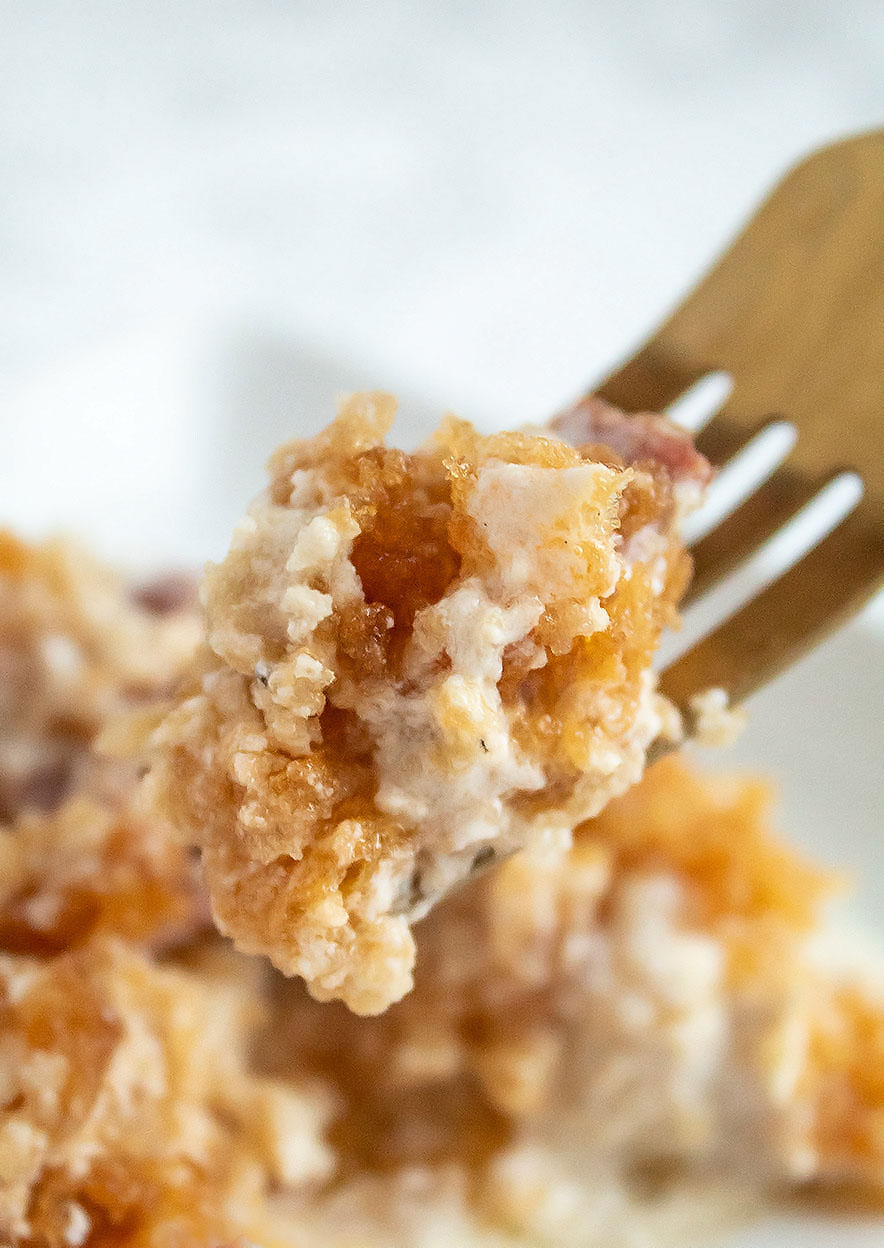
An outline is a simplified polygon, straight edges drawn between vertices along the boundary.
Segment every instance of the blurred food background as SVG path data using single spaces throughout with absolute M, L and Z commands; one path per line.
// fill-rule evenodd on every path
M 324 423 L 340 390 L 379 384 L 403 397 L 400 437 L 411 442 L 448 406 L 486 427 L 541 420 L 628 351 L 702 270 L 786 167 L 813 146 L 884 120 L 884 8 L 878 0 L 673 0 L 668 5 L 581 0 L 375 0 L 342 4 L 318 0 L 32 0 L 0 6 L 0 519 L 34 533 L 73 528 L 113 556 L 141 565 L 194 564 L 223 549 L 231 523 L 260 482 L 262 462 L 276 441 Z M 878 841 L 884 797 L 880 710 L 884 702 L 884 633 L 873 611 L 755 701 L 752 728 L 723 761 L 762 766 L 784 780 L 788 824 L 814 851 L 859 871 L 865 911 L 884 908 L 884 878 Z

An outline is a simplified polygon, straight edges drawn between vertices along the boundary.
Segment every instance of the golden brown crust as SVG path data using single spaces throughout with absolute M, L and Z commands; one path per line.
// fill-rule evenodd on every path
M 99 933 L 116 935 L 128 941 L 157 950 L 172 947 L 210 923 L 193 858 L 185 847 L 172 840 L 163 826 L 137 811 L 134 800 L 112 802 L 84 794 L 70 798 L 52 812 L 27 811 L 14 825 L 0 831 L 0 951 L 45 956 L 83 944 Z
M 265 970 L 205 933 L 206 906 L 187 852 L 137 798 L 135 767 L 96 759 L 89 746 L 96 731 L 123 752 L 143 735 L 133 703 L 155 720 L 156 700 L 179 659 L 125 655 L 144 632 L 114 588 L 110 614 L 76 603 L 96 576 L 65 547 L 62 582 L 47 574 L 43 555 L 13 542 L 6 545 L 5 654 L 18 654 L 36 676 L 39 707 L 84 707 L 77 734 L 59 734 L 54 715 L 25 716 L 16 694 L 5 740 L 76 753 L 75 792 L 48 811 L 22 811 L 0 834 L 0 1242 L 16 1248 L 200 1248 L 243 1240 L 269 1248 L 414 1242 L 433 1221 L 442 1242 L 585 1244 L 598 1218 L 598 1242 L 641 1225 L 662 1190 L 695 1221 L 704 1183 L 719 1173 L 721 1190 L 844 1185 L 854 1200 L 884 1191 L 884 1000 L 864 969 L 832 959 L 821 909 L 836 881 L 781 845 L 770 832 L 766 785 L 701 775 L 677 758 L 658 763 L 636 788 L 578 827 L 568 854 L 533 848 L 445 901 L 421 925 L 415 992 L 378 1019 L 357 1019 L 338 1003 L 322 1006 L 276 975 L 269 1003 Z M 347 711 L 336 707 L 323 721 L 329 755 L 314 747 L 307 765 L 274 773 L 256 753 L 251 830 L 271 864 L 288 826 L 360 798 L 360 772 L 343 786 L 334 751 L 359 759 L 365 740 Z M 44 638 L 63 625 L 86 662 L 70 685 L 41 657 Z M 228 776 L 185 776 L 197 819 L 211 801 L 230 802 Z M 306 878 L 319 899 L 341 862 L 341 844 L 318 847 Z M 373 843 L 354 841 L 352 862 L 363 865 L 392 846 L 383 828 Z M 338 1168 L 329 1193 L 314 1192 L 332 1173 L 325 1123 L 339 1104 L 329 1135 Z M 379 644 L 367 666 L 402 662 L 398 648 Z M 363 642 L 352 631 L 341 645 L 355 656 Z
M 326 1172 L 331 1160 L 320 1138 L 325 1103 L 311 1093 L 276 1085 L 249 1070 L 248 1049 L 261 1017 L 254 979 L 231 952 L 217 951 L 211 965 L 174 969 L 157 961 L 183 952 L 208 927 L 208 910 L 190 852 L 137 803 L 137 766 L 94 754 L 97 733 L 123 749 L 140 737 L 139 718 L 152 719 L 187 663 L 199 624 L 182 583 L 151 588 L 147 603 L 133 604 L 122 580 L 68 542 L 31 546 L 5 534 L 0 539 L 0 664 L 3 668 L 0 783 L 6 825 L 0 828 L 0 1242 L 19 1248 L 196 1248 L 246 1230 L 278 1248 L 292 1244 L 292 1221 L 275 1217 L 270 1190 L 290 1190 Z
M 317 1007 L 295 988 L 279 986 L 274 1051 L 284 1031 L 300 1062 L 339 1083 L 348 1109 L 332 1133 L 346 1166 L 356 1169 L 483 1157 L 492 1176 L 501 1156 L 526 1146 L 575 1154 L 616 1168 L 677 1164 L 677 1172 L 719 1165 L 750 1182 L 852 1181 L 884 1188 L 884 1095 L 878 1062 L 884 1037 L 884 1000 L 867 977 L 818 965 L 808 940 L 823 928 L 821 906 L 836 882 L 775 840 L 769 828 L 770 791 L 758 781 L 705 777 L 672 757 L 655 765 L 639 785 L 581 828 L 565 860 L 516 857 L 439 907 L 422 925 L 414 992 L 379 1019 L 354 1021 L 341 1007 Z
M 125 709 L 145 705 L 169 695 L 188 662 L 199 635 L 199 622 L 192 603 L 181 603 L 161 615 L 134 602 L 121 578 L 72 542 L 57 539 L 40 544 L 28 544 L 7 531 L 0 531 L 0 823 L 27 809 L 51 809 L 84 780 L 80 771 L 92 769 L 91 742 L 109 719 Z
M 0 1119 L 0 1158 L 4 1182 L 0 1190 L 0 1239 L 19 1248 L 67 1248 L 79 1244 L 137 1248 L 158 1244 L 202 1244 L 272 1224 L 267 1198 L 272 1187 L 293 1188 L 327 1172 L 331 1160 L 318 1135 L 325 1111 L 321 1100 L 248 1073 L 246 1047 L 257 1020 L 255 1005 L 242 991 L 234 966 L 225 977 L 202 977 L 154 965 L 118 940 L 99 939 L 49 961 L 4 957 L 0 963 L 0 1081 L 5 1108 Z
M 284 973 L 302 975 L 318 1000 L 340 998 L 360 1014 L 376 1013 L 409 990 L 414 952 L 410 923 L 479 862 L 534 840 L 566 841 L 574 825 L 639 777 L 646 747 L 662 726 L 649 662 L 685 582 L 688 561 L 677 534 L 680 503 L 669 469 L 605 464 L 554 437 L 525 434 L 478 435 L 468 424 L 448 419 L 428 445 L 411 455 L 382 445 L 395 406 L 388 395 L 363 395 L 349 399 L 328 431 L 281 448 L 271 460 L 269 489 L 253 505 L 222 564 L 208 570 L 204 588 L 207 640 L 197 672 L 155 738 L 154 801 L 185 838 L 200 847 L 215 919 L 244 951 L 267 954 Z

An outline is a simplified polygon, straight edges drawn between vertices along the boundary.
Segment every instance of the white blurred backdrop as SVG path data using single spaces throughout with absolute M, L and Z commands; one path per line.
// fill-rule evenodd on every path
M 813 145 L 884 119 L 884 9 L 879 0 L 636 0 L 370 0 L 340 3 L 318 0 L 0 0 L 0 417 L 5 435 L 0 500 L 3 516 L 33 525 L 75 523 L 124 556 L 193 558 L 217 547 L 275 438 L 323 418 L 341 385 L 380 383 L 437 408 L 449 405 L 486 423 L 541 418 L 630 347 L 705 264 L 786 166 Z

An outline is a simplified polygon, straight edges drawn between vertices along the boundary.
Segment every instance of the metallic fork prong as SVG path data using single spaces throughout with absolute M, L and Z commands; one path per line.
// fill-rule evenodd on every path
M 837 469 L 814 476 L 808 475 L 787 461 L 776 470 L 755 492 L 692 547 L 691 552 L 694 564 L 693 578 L 683 602 L 685 607 L 701 597 L 753 554 L 782 528 L 833 479 L 839 475 Z
M 596 392 L 602 398 L 625 411 L 661 411 L 680 397 L 696 382 L 712 370 L 688 366 L 649 344 L 611 375 Z
M 627 411 L 662 410 L 708 372 L 725 372 L 734 385 L 726 405 L 697 435 L 697 446 L 716 465 L 732 459 L 778 412 L 798 433 L 787 466 L 698 544 L 695 597 L 738 566 L 838 472 L 848 468 L 861 477 L 866 495 L 855 511 L 803 559 L 666 670 L 662 685 L 684 710 L 692 695 L 720 685 L 737 703 L 784 668 L 859 607 L 884 580 L 884 129 L 859 135 L 815 152 L 786 174 L 724 254 L 642 348 L 601 386 L 597 393 Z
M 667 668 L 661 676 L 661 690 L 683 708 L 695 694 L 709 687 L 722 687 L 737 705 L 834 630 L 864 604 L 884 579 L 884 542 L 874 501 L 866 497 L 830 534 L 794 566 Z
M 756 419 L 749 420 L 744 417 L 738 420 L 730 418 L 727 408 L 696 434 L 694 441 L 698 450 L 717 466 L 724 466 L 738 454 L 768 426 L 778 420 L 787 419 L 781 415 L 759 413 Z

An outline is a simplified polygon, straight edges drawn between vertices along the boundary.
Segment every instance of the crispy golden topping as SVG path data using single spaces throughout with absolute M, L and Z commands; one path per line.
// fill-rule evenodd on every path
M 81 794 L 71 798 L 51 813 L 26 812 L 9 829 L 0 829 L 0 950 L 13 953 L 49 955 L 86 942 L 97 933 L 114 934 L 134 943 L 165 949 L 208 924 L 208 916 L 193 862 L 185 847 L 171 840 L 163 826 L 137 812 L 131 802 L 112 803 Z
M 683 1176 L 691 1167 L 722 1166 L 756 1182 L 884 1183 L 884 1148 L 880 1051 L 884 1038 L 884 999 L 855 968 L 820 968 L 808 940 L 823 931 L 822 907 L 835 882 L 776 839 L 769 823 L 770 791 L 759 781 L 704 776 L 674 756 L 655 765 L 638 785 L 580 828 L 566 857 L 518 855 L 443 904 L 422 924 L 414 991 L 377 1020 L 355 1020 L 339 1007 L 318 1007 L 294 987 L 279 987 L 272 1042 L 276 1062 L 296 1061 L 340 1086 L 346 1110 L 332 1131 L 346 1168 L 449 1163 L 452 1157 L 470 1156 L 475 1180 L 486 1164 L 489 1184 L 512 1149 L 553 1149 L 559 1169 L 571 1163 L 633 1167 L 643 1175 L 664 1164 Z
M 99 939 L 47 962 L 6 956 L 0 960 L 0 1085 L 3 1107 L 0 1117 L 0 1240 L 20 1248 L 146 1248 L 157 1243 L 195 1245 L 262 1228 L 270 1188 L 292 1188 L 327 1172 L 331 1160 L 318 1135 L 325 1112 L 321 1100 L 250 1074 L 246 1062 L 247 1043 L 257 1021 L 255 1003 L 245 994 L 235 971 L 204 978 L 153 964 L 118 940 Z
M 410 923 L 478 863 L 533 841 L 566 842 L 574 826 L 639 776 L 646 747 L 662 726 L 649 663 L 685 582 L 688 560 L 678 539 L 679 485 L 662 465 L 613 466 L 552 436 L 507 433 L 483 438 L 466 423 L 448 419 L 428 444 L 410 455 L 382 444 L 395 407 L 388 395 L 363 395 L 349 399 L 328 431 L 281 448 L 270 461 L 270 484 L 238 528 L 225 561 L 207 572 L 204 589 L 207 640 L 198 671 L 156 737 L 153 798 L 184 837 L 200 847 L 215 918 L 244 951 L 267 953 L 286 974 L 302 976 L 317 999 L 340 998 L 360 1014 L 376 1013 L 409 990 L 414 954 Z
M 280 939 L 321 976 L 314 990 L 375 1008 L 406 982 L 413 948 L 399 889 L 419 872 L 433 896 L 432 847 L 471 861 L 500 835 L 500 824 L 453 847 L 444 830 L 464 830 L 489 793 L 517 829 L 532 828 L 528 848 L 446 899 L 421 923 L 414 992 L 378 1018 L 356 1018 L 339 1002 L 324 1004 L 207 932 L 208 907 L 189 851 L 153 813 L 134 764 L 95 756 L 95 734 L 116 754 L 136 753 L 184 662 L 194 622 L 182 582 L 154 586 L 135 608 L 117 579 L 64 544 L 35 547 L 0 537 L 0 773 L 5 822 L 0 831 L 0 1244 L 14 1248 L 341 1248 L 438 1242 L 594 1248 L 612 1242 L 678 1242 L 742 1192 L 846 1190 L 854 1202 L 884 1193 L 884 993 L 863 959 L 834 942 L 822 909 L 836 882 L 772 835 L 766 785 L 693 772 L 684 759 L 667 759 L 593 817 L 576 819 L 575 778 L 591 772 L 594 798 L 637 718 L 654 705 L 644 660 L 674 602 L 685 558 L 673 536 L 682 484 L 698 482 L 690 445 L 652 417 L 625 428 L 605 409 L 579 409 L 582 432 L 606 429 L 615 445 L 582 453 L 556 440 L 509 435 L 487 440 L 455 422 L 412 458 L 378 444 L 391 411 L 381 398 L 355 404 L 320 438 L 284 448 L 273 460 L 272 486 L 207 584 L 210 642 L 160 736 L 163 751 L 155 787 L 201 850 L 216 913 L 247 947 Z
M 641 786 L 625 794 L 592 821 L 579 828 L 574 836 L 580 841 L 603 844 L 615 853 L 618 872 L 661 869 L 678 875 L 688 890 L 693 915 L 702 926 L 726 925 L 731 931 L 735 922 L 752 923 L 776 919 L 792 930 L 807 931 L 818 921 L 820 904 L 836 884 L 837 880 L 771 836 L 769 822 L 771 795 L 769 784 L 754 778 L 708 777 L 688 769 L 680 758 L 670 755 L 649 770 Z
M 60 539 L 34 546 L 0 530 L 0 821 L 10 820 L 23 809 L 51 809 L 80 782 L 80 769 L 92 766 L 88 747 L 106 722 L 123 709 L 146 705 L 168 696 L 188 662 L 200 631 L 193 603 L 179 601 L 161 615 L 133 601 L 122 579 L 74 544 Z

